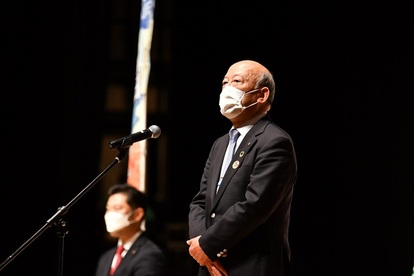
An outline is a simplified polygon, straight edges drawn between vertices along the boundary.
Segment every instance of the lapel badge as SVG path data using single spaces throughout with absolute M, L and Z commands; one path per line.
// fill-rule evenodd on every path
M 232 165 L 233 170 L 234 169 L 237 169 L 240 163 L 237 159 Z
M 244 155 L 244 151 L 242 151 L 239 153 L 239 157 L 243 157 Z

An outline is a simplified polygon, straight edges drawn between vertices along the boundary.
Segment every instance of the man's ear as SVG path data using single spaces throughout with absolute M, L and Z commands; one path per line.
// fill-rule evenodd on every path
M 261 87 L 260 93 L 260 97 L 256 100 L 260 103 L 265 103 L 268 99 L 270 95 L 270 91 L 268 87 L 263 87 L 262 89 Z
M 136 208 L 133 212 L 133 220 L 136 221 L 142 221 L 144 219 L 145 213 L 144 209 L 141 207 Z

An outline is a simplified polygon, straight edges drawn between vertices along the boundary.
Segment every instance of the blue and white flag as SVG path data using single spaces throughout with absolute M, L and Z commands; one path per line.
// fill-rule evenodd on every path
M 150 54 L 154 22 L 154 16 L 155 0 L 142 0 L 141 8 L 140 23 L 138 46 L 135 83 L 133 103 L 132 124 L 132 133 L 134 133 L 147 128 L 147 91 L 151 65 Z M 141 191 L 145 191 L 146 175 L 147 142 L 144 140 L 133 144 L 129 149 L 127 182 Z

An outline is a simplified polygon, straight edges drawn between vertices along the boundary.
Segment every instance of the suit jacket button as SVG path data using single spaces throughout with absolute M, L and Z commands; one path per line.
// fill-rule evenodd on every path
M 212 213 L 211 216 L 211 218 L 215 218 L 215 213 Z

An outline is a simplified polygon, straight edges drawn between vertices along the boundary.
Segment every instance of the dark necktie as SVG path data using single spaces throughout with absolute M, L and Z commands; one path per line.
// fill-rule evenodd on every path
M 229 135 L 230 135 L 229 142 L 223 161 L 219 181 L 217 185 L 216 192 L 217 193 L 225 173 L 231 161 L 234 154 L 235 148 L 237 141 L 237 140 L 240 135 L 240 134 L 236 129 L 232 129 Z

